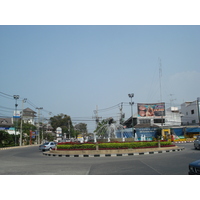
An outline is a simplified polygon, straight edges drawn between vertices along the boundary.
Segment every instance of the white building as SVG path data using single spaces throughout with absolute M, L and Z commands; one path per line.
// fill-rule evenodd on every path
M 182 104 L 181 105 L 182 125 L 199 125 L 200 123 L 200 116 L 199 112 L 200 108 L 200 102 L 199 104 L 200 98 L 197 98 L 197 100 L 190 102 L 186 102 Z
M 167 109 L 166 110 L 165 121 L 164 125 L 167 126 L 181 126 L 181 115 L 179 111 L 178 107 L 171 107 Z
M 33 119 L 37 116 L 35 114 L 37 113 L 29 108 L 27 108 L 23 110 L 23 117 L 22 118 L 25 123 L 29 123 L 33 125 L 34 125 L 35 120 Z

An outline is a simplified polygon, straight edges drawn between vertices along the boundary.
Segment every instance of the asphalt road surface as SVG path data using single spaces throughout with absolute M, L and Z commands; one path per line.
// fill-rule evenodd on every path
M 44 156 L 41 151 L 38 150 L 38 146 L 34 146 L 14 149 L 0 150 L 0 175 L 188 175 L 188 164 L 193 161 L 200 159 L 200 150 L 195 150 L 192 143 L 176 144 L 186 148 L 182 151 L 174 152 L 157 154 L 139 155 L 134 156 L 112 157 L 62 157 Z

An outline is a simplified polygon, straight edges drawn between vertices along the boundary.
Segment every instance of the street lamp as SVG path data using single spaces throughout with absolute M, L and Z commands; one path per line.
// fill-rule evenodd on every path
M 44 107 L 37 108 L 39 107 L 35 108 L 38 109 L 38 141 L 37 141 L 39 145 L 40 143 L 40 131 L 39 133 L 40 129 L 39 131 L 40 126 L 39 122 L 40 124 L 40 110 L 44 109 L 42 108 Z
M 19 99 L 19 95 L 13 95 L 13 97 L 16 101 L 15 106 L 15 113 L 14 118 L 17 118 L 17 105 L 18 107 L 17 100 Z M 17 126 L 16 123 L 15 124 L 15 147 L 16 145 L 16 130 Z M 16 120 L 14 121 L 17 122 L 19 121 Z
M 22 101 L 22 106 L 21 119 L 21 126 L 20 139 L 20 146 L 22 146 L 22 131 L 23 133 L 22 128 L 23 114 L 23 104 L 26 103 L 27 99 L 28 98 L 24 98 Z
M 134 133 L 133 122 L 133 107 L 132 107 L 134 103 L 133 101 L 132 103 L 132 97 L 133 99 L 134 95 L 133 93 L 127 95 L 131 98 L 131 102 L 128 103 L 131 105 L 131 112 L 132 124 L 132 128 L 133 136 L 135 137 Z

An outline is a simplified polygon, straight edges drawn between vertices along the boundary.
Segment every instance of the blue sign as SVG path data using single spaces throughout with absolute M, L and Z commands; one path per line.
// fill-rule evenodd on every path
M 145 137 L 147 140 L 147 138 L 151 139 L 156 136 L 156 134 L 157 128 L 136 128 L 136 133 L 139 140 L 140 140 L 140 139 Z
M 123 137 L 126 138 L 133 138 L 133 135 L 132 128 L 126 128 L 128 129 L 117 130 L 116 133 L 117 138 L 121 138 L 122 136 L 123 133 Z

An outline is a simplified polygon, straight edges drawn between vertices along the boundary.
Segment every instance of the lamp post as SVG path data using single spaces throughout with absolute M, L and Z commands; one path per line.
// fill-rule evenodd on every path
M 133 122 L 133 107 L 132 107 L 134 103 L 133 101 L 132 103 L 132 97 L 133 99 L 134 95 L 133 93 L 127 95 L 131 98 L 131 102 L 128 103 L 131 105 L 131 110 L 132 124 L 132 128 L 133 136 L 135 137 L 134 133 Z
M 27 100 L 27 98 L 24 98 L 22 101 L 22 106 L 21 119 L 21 126 L 20 130 L 21 128 L 20 137 L 20 146 L 22 146 L 22 131 L 23 133 L 22 129 L 22 125 L 23 121 L 22 123 L 23 119 L 23 106 L 24 104 Z
M 17 118 L 17 115 L 16 117 L 17 113 L 17 105 L 18 107 L 17 100 L 19 99 L 19 95 L 13 95 L 13 97 L 15 100 L 16 101 L 15 106 L 15 113 L 14 118 Z M 16 145 L 16 132 L 17 124 L 15 123 L 15 147 Z M 18 122 L 16 119 L 15 122 L 16 122 Z
M 40 123 L 39 125 L 40 121 L 40 110 L 44 109 L 42 108 L 44 107 L 37 108 L 39 107 L 35 108 L 38 109 L 38 141 L 37 141 L 39 145 L 40 143 L 40 131 L 39 133 L 40 129 L 39 131 Z

